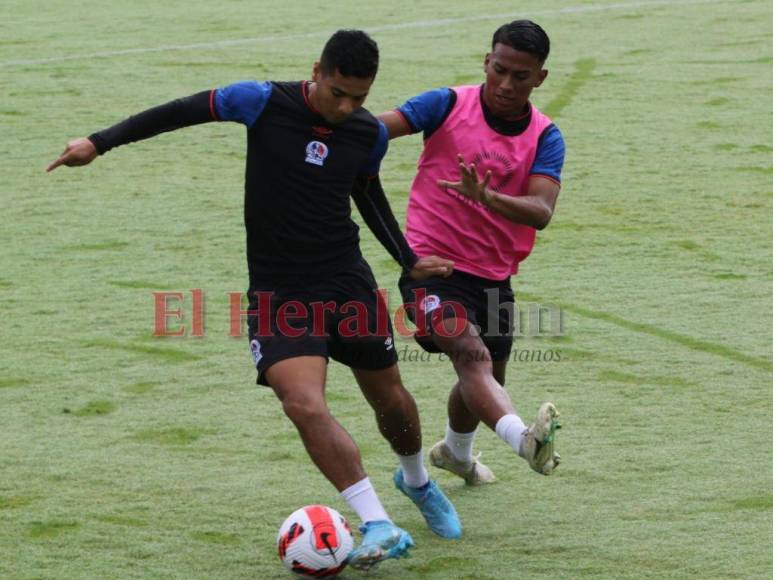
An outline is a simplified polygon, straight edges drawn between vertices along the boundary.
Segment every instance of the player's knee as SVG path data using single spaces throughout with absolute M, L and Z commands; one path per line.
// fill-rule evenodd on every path
M 297 425 L 310 424 L 315 423 L 329 416 L 329 412 L 323 400 L 302 396 L 287 396 L 282 401 L 282 405 L 284 413 L 291 421 Z
M 387 395 L 380 400 L 377 411 L 386 415 L 397 416 L 411 413 L 416 407 L 415 401 L 411 394 L 405 389 L 401 382 L 393 386 L 393 388 L 389 390 Z

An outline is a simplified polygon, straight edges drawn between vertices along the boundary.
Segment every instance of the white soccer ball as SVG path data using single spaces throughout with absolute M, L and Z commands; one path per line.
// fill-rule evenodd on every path
M 350 527 L 342 515 L 330 507 L 319 505 L 309 505 L 295 511 L 281 525 L 277 539 L 278 554 L 283 563 L 289 570 L 302 577 L 311 578 L 330 578 L 341 572 L 346 565 L 346 560 L 354 545 L 354 540 Z

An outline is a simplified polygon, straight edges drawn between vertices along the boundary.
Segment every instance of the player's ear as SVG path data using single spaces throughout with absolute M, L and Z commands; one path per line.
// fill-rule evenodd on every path
M 484 61 L 484 72 L 486 72 L 487 71 L 491 56 L 491 53 L 487 53 L 485 56 Z
M 537 83 L 535 84 L 535 88 L 540 86 L 545 80 L 547 77 L 549 73 L 548 69 L 541 69 L 539 73 L 538 79 L 539 79 Z
M 319 61 L 318 61 L 314 63 L 312 71 L 312 76 L 311 80 L 314 82 L 318 82 L 321 72 L 321 66 Z

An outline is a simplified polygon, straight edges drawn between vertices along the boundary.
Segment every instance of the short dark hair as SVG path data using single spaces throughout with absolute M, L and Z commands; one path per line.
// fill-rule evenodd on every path
M 547 58 L 550 50 L 550 41 L 548 36 L 544 30 L 537 24 L 529 20 L 516 20 L 502 26 L 495 32 L 492 41 L 492 50 L 494 50 L 496 43 L 502 43 L 516 50 L 522 51 L 534 55 L 543 64 Z
M 361 30 L 346 29 L 335 32 L 324 46 L 320 60 L 321 69 L 326 74 L 334 74 L 337 69 L 342 76 L 362 78 L 375 78 L 378 69 L 379 51 L 376 42 Z

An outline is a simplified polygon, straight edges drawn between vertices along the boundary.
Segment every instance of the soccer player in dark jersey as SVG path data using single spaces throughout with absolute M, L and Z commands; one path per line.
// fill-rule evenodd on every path
M 395 110 L 380 115 L 392 138 L 423 131 L 424 147 L 409 198 L 406 237 L 417 256 L 438 255 L 452 259 L 456 265 L 451 276 L 416 280 L 404 275 L 399 282 L 406 305 L 418 301 L 415 317 L 424 327 L 418 342 L 428 351 L 448 353 L 459 378 L 448 399 L 448 422 L 445 438 L 430 449 L 430 462 L 463 477 L 468 485 L 477 485 L 495 480 L 492 471 L 472 455 L 473 438 L 481 420 L 539 473 L 549 475 L 561 460 L 553 448 L 558 412 L 552 402 L 541 405 L 534 423 L 528 428 L 515 410 L 504 387 L 506 365 L 511 352 L 514 306 L 510 278 L 533 248 L 536 230 L 546 228 L 553 214 L 559 190 L 565 143 L 557 126 L 528 101 L 533 90 L 541 85 L 549 72 L 542 67 L 549 53 L 549 37 L 539 25 L 523 19 L 501 26 L 493 35 L 492 48 L 484 60 L 484 84 L 432 90 L 414 97 Z M 442 305 L 451 302 L 461 305 L 459 312 Z
M 379 322 L 376 282 L 360 251 L 357 225 L 351 220 L 350 194 L 366 222 L 411 280 L 450 273 L 453 262 L 432 256 L 417 258 L 405 240 L 387 202 L 378 177 L 378 168 L 388 144 L 386 127 L 362 107 L 378 69 L 378 50 L 374 41 L 361 31 L 340 30 L 330 38 L 313 70 L 312 82 L 243 82 L 179 99 L 137 114 L 112 127 L 70 142 L 62 155 L 48 167 L 85 165 L 112 148 L 179 128 L 214 121 L 237 121 L 248 127 L 244 211 L 246 228 L 250 303 L 249 330 L 250 347 L 260 383 L 272 387 L 288 417 L 294 423 L 311 458 L 362 520 L 363 541 L 352 553 L 349 564 L 364 570 L 384 559 L 403 556 L 414 543 L 409 534 L 391 522 L 364 471 L 355 441 L 329 413 L 324 394 L 328 357 L 350 366 L 364 395 L 374 409 L 380 431 L 389 442 L 402 464 L 395 474 L 395 485 L 418 506 L 432 530 L 443 537 L 460 537 L 462 528 L 453 506 L 427 474 L 422 458 L 420 424 L 415 402 L 403 386 L 398 369 L 388 312 Z

